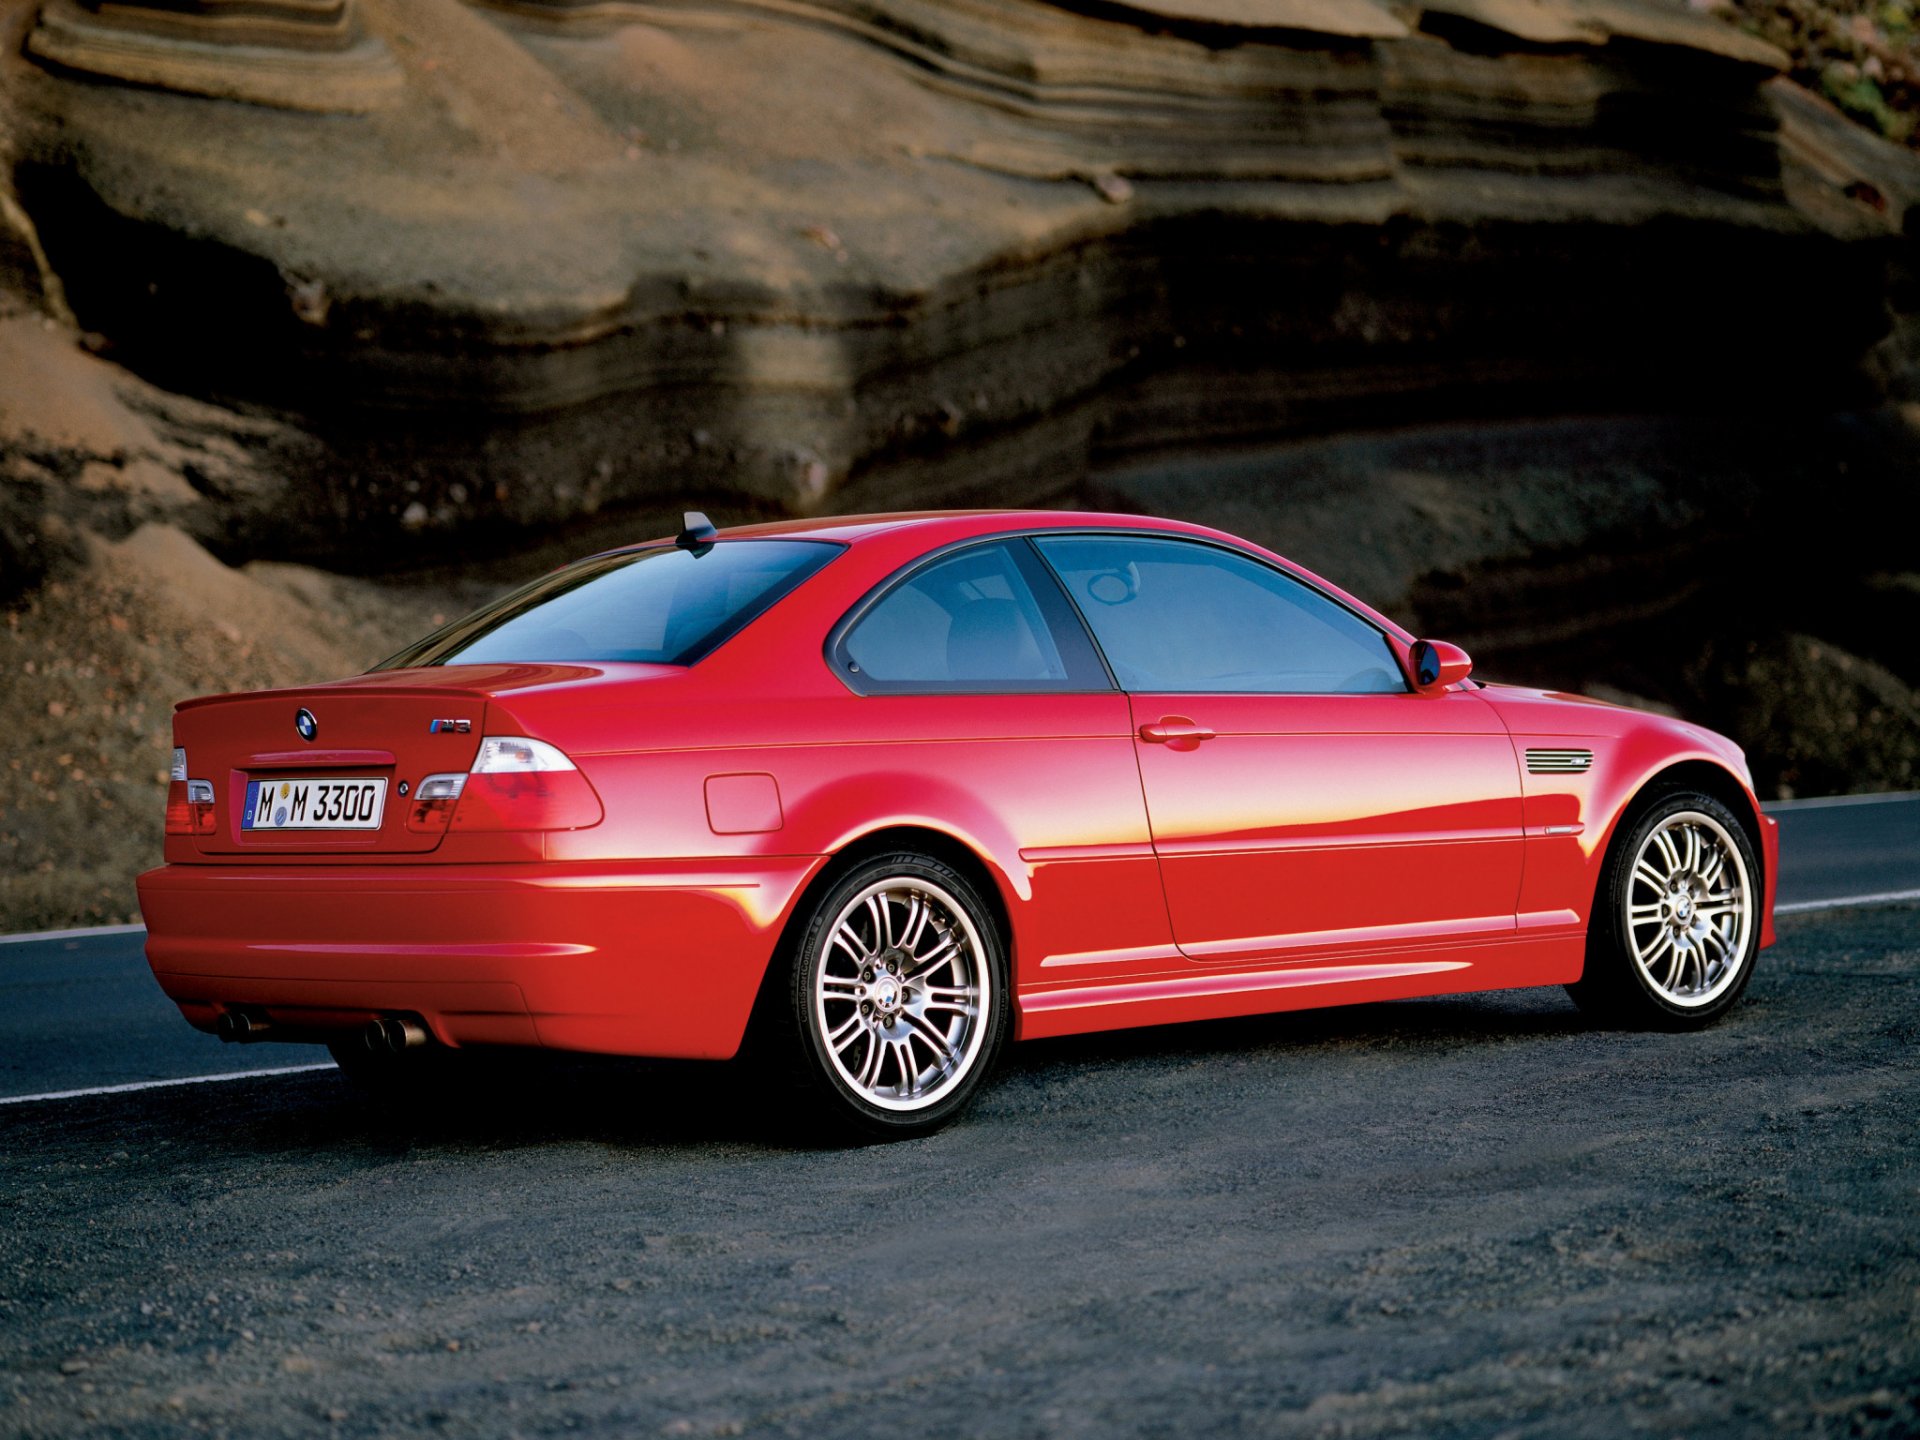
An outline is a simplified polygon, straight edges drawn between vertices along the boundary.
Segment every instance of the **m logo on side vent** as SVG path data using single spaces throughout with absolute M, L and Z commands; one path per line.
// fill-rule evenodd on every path
M 1583 773 L 1590 768 L 1593 758 L 1592 751 L 1584 749 L 1560 749 L 1530 748 L 1525 751 L 1528 772 L 1538 774 Z

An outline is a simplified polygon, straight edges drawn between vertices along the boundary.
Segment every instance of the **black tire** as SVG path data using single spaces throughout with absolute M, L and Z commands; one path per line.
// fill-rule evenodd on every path
M 1701 792 L 1673 789 L 1652 799 L 1622 826 L 1606 856 L 1591 918 L 1582 979 L 1565 988 L 1583 1011 L 1602 1023 L 1636 1029 L 1693 1030 L 1712 1024 L 1736 1004 L 1750 982 L 1758 950 L 1764 876 L 1745 827 L 1723 802 Z M 1744 923 L 1734 923 L 1738 913 L 1699 884 L 1680 884 L 1669 877 L 1670 890 L 1662 890 L 1649 876 L 1665 868 L 1659 833 L 1684 852 L 1688 831 L 1699 835 L 1703 849 L 1720 849 L 1721 873 L 1745 901 Z M 1635 872 L 1644 852 L 1651 854 L 1647 872 Z M 1674 897 L 1680 888 L 1690 891 L 1684 904 Z M 1685 865 L 1672 873 L 1685 879 Z
M 1012 995 L 1006 948 L 992 911 L 967 877 L 937 857 L 899 850 L 861 860 L 824 888 L 799 917 L 769 979 L 749 1058 L 761 1094 L 772 1102 L 786 1138 L 815 1143 L 870 1143 L 922 1137 L 944 1127 L 970 1103 L 1005 1046 Z M 834 940 L 849 909 L 877 890 L 884 920 L 851 920 L 851 946 Z M 915 949 L 887 943 L 914 918 L 910 897 L 917 894 L 927 915 Z M 870 1054 L 877 1057 L 872 1084 L 863 1090 L 859 1079 Z M 978 993 L 971 1015 L 964 1008 L 969 985 Z M 939 960 L 936 953 L 950 937 L 952 959 Z M 897 974 L 887 974 L 888 956 L 896 956 Z M 950 1050 L 946 1061 L 937 1047 L 943 1037 Z M 822 997 L 823 971 L 832 993 Z

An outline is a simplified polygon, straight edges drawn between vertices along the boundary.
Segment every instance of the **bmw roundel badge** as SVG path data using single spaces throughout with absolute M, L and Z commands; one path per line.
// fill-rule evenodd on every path
M 317 735 L 317 722 L 311 711 L 303 707 L 297 711 L 294 722 L 296 730 L 302 739 L 308 742 L 314 741 Z

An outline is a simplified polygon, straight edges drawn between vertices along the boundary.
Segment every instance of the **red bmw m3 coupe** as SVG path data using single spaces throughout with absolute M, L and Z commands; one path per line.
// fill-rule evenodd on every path
M 1252 544 L 1195 525 L 1115 514 L 971 512 L 844 518 L 716 530 L 696 514 L 677 538 L 598 554 L 545 576 L 354 678 L 295 690 L 198 698 L 178 706 L 164 864 L 139 882 L 153 972 L 192 1024 L 234 1040 L 323 1040 L 358 1084 L 394 1088 L 469 1047 L 511 1046 L 723 1061 L 748 1047 L 779 1079 L 767 1090 L 843 1132 L 883 1138 L 928 1132 L 967 1104 L 1010 1039 L 1462 991 L 1559 984 L 1608 1021 L 1678 1029 L 1710 1023 L 1737 1001 L 1771 932 L 1777 841 L 1735 744 L 1697 726 L 1592 700 L 1476 682 L 1459 648 L 1417 639 L 1331 584 Z

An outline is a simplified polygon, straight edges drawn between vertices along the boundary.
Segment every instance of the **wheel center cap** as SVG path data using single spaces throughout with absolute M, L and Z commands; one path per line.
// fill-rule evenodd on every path
M 1677 897 L 1675 904 L 1675 910 L 1677 918 L 1684 923 L 1692 920 L 1693 902 L 1691 895 L 1684 893 Z
M 898 1005 L 900 988 L 898 981 L 890 976 L 877 979 L 871 992 L 875 1006 L 884 1011 L 890 1011 Z

